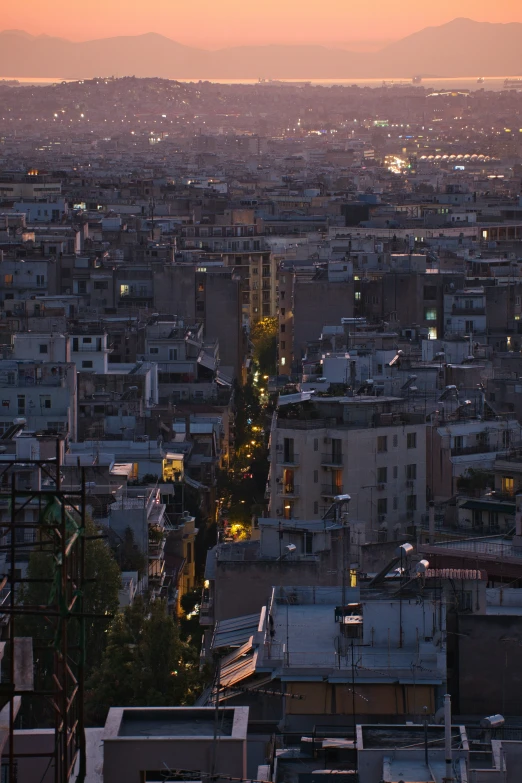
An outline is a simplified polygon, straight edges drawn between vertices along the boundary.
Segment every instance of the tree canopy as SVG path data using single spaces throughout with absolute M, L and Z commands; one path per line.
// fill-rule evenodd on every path
M 106 649 L 100 667 L 92 674 L 87 691 L 87 706 L 89 719 L 98 724 L 103 723 L 109 708 L 114 705 L 139 706 L 166 706 L 192 704 L 201 689 L 201 680 L 198 650 L 180 638 L 179 628 L 169 615 L 165 601 L 154 601 L 149 603 L 141 597 L 137 597 L 134 602 L 114 618 L 108 631 Z

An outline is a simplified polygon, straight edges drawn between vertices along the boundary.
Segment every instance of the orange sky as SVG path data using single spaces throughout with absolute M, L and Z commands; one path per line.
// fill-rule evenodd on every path
M 311 43 L 336 44 L 348 49 L 351 41 L 359 41 L 363 45 L 400 38 L 425 26 L 441 24 L 458 16 L 493 22 L 522 21 L 522 0 L 510 0 L 439 0 L 437 4 L 410 0 L 372 0 L 366 3 L 356 0 L 213 0 L 156 0 L 149 3 L 138 0 L 90 0 L 86 3 L 62 0 L 24 0 L 22 13 L 19 4 L 4 0 L 0 22 L 3 29 L 23 29 L 33 34 L 45 33 L 80 40 L 154 31 L 184 43 L 208 48 L 255 43 Z

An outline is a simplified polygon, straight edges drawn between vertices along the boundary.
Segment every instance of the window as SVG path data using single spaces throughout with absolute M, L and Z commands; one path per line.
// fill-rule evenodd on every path
M 463 447 L 463 436 L 455 436 L 454 439 L 454 448 L 457 450 L 461 450 Z
M 393 466 L 393 478 L 396 479 L 397 479 L 398 475 L 398 466 Z
M 377 470 L 377 483 L 379 484 L 383 484 L 387 483 L 387 467 L 379 467 Z
M 48 346 L 45 344 L 40 344 L 39 347 L 39 353 L 42 354 L 47 354 L 48 352 Z
M 465 329 L 466 333 L 472 333 L 474 330 L 474 321 L 472 320 L 466 320 L 465 323 Z
M 47 395 L 43 396 L 40 396 L 40 404 L 41 408 L 50 409 L 51 407 L 51 397 Z
M 318 483 L 318 470 L 314 470 L 313 475 L 313 479 L 314 483 Z
M 283 367 L 286 363 L 286 359 L 283 355 L 283 357 L 281 357 L 281 364 Z
M 415 480 L 417 478 L 417 474 L 416 470 L 417 466 L 416 464 L 410 464 L 406 465 L 406 479 L 409 481 Z
M 44 275 L 38 275 L 37 273 L 36 278 L 36 284 L 38 287 L 42 287 L 45 286 L 45 279 Z
M 332 470 L 332 490 L 337 494 L 342 493 L 343 489 L 342 478 L 343 474 L 342 470 Z
M 377 502 L 377 511 L 379 516 L 381 515 L 385 515 L 387 512 L 387 498 L 379 498 Z
M 378 453 L 382 453 L 387 452 L 387 436 L 378 436 L 377 441 L 377 451 Z
M 435 286 L 424 286 L 424 300 L 429 301 L 435 301 L 437 298 L 437 287 Z
M 398 437 L 397 435 L 393 435 L 393 447 L 397 447 L 398 445 Z
M 309 555 L 313 554 L 313 533 L 307 531 L 304 535 L 304 550 L 305 554 L 309 554 Z
M 174 361 L 178 359 L 178 352 L 177 348 L 169 348 L 169 360 Z
M 316 438 L 315 437 L 313 444 L 313 450 L 317 452 L 318 451 L 319 443 L 318 439 Z
M 415 495 L 408 495 L 407 498 L 407 511 L 412 512 L 416 511 L 417 507 L 417 496 Z
M 436 321 L 437 319 L 437 309 L 435 308 L 425 308 L 424 315 L 424 319 L 427 321 Z
M 314 501 L 314 514 L 318 514 L 319 510 L 319 505 L 318 501 Z
M 502 493 L 509 495 L 514 495 L 514 478 L 510 476 L 503 476 L 501 480 Z
M 25 414 L 25 395 L 18 395 L 17 399 L 18 407 L 18 414 Z
M 149 349 L 149 353 L 152 354 L 158 354 L 159 352 L 159 348 L 157 347 L 152 347 Z
M 395 496 L 393 498 L 393 509 L 395 512 L 398 508 L 398 498 L 399 497 Z
M 280 328 L 281 333 L 285 333 L 286 332 L 286 328 L 285 324 L 282 324 Z
M 361 293 L 360 291 L 356 291 L 355 294 L 355 299 L 356 301 L 360 301 L 361 299 Z
M 407 433 L 407 447 L 408 449 L 412 449 L 416 448 L 417 444 L 416 437 L 416 433 L 414 432 L 412 433 Z
M 4 284 L 7 286 L 12 286 L 13 282 L 13 275 L 11 274 L 5 274 L 4 277 Z
M 281 341 L 280 346 L 282 350 L 285 350 L 286 348 L 286 343 L 285 341 Z
M 83 360 L 82 363 L 82 369 L 92 369 L 93 367 L 93 361 L 91 360 Z

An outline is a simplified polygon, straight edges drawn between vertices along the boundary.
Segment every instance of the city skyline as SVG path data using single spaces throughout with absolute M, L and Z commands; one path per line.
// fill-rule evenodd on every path
M 283 6 L 273 0 L 265 2 L 262 10 L 241 4 L 236 0 L 224 0 L 220 5 L 203 0 L 198 3 L 176 7 L 167 0 L 157 0 L 153 12 L 135 0 L 124 4 L 117 0 L 92 0 L 88 17 L 78 10 L 74 12 L 64 0 L 53 0 L 44 6 L 35 0 L 27 1 L 22 25 L 18 10 L 14 7 L 3 9 L 3 30 L 24 28 L 29 34 L 55 36 L 75 41 L 157 32 L 187 45 L 210 49 L 237 45 L 290 44 L 316 44 L 347 49 L 372 51 L 427 27 L 448 23 L 457 16 L 470 18 L 474 21 L 505 24 L 522 21 L 522 7 L 511 0 L 501 0 L 493 7 L 485 0 L 462 0 L 457 11 L 450 0 L 444 0 L 428 10 L 410 0 L 400 0 L 392 5 L 381 0 L 373 4 L 371 13 L 363 6 L 357 7 L 334 0 L 318 5 L 309 4 L 303 14 L 303 6 L 295 0 L 286 0 Z

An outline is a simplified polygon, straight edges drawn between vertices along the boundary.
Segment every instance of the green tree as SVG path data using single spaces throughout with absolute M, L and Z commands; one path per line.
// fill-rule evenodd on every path
M 148 604 L 143 598 L 139 597 L 112 621 L 108 634 L 108 642 L 100 667 L 94 672 L 88 685 L 87 704 L 89 719 L 97 723 L 103 723 L 109 708 L 115 704 L 131 706 L 168 706 L 192 704 L 201 689 L 202 679 L 199 670 L 198 650 L 180 638 L 179 628 L 168 614 L 165 602 L 156 600 Z
M 106 542 L 100 535 L 99 529 L 89 517 L 86 522 L 84 604 L 83 609 L 86 615 L 97 615 L 97 617 L 88 616 L 85 620 L 85 669 L 87 677 L 100 664 L 105 647 L 110 619 L 119 610 L 119 591 L 121 584 L 120 571 Z M 20 636 L 31 636 L 38 651 L 38 665 L 37 670 L 38 686 L 47 691 L 52 685 L 52 676 L 54 668 L 54 645 L 56 629 L 44 615 L 26 615 L 16 624 L 16 634 Z M 19 601 L 24 605 L 51 605 L 58 600 L 54 597 L 56 570 L 51 551 L 35 549 L 30 555 L 27 575 L 31 581 L 23 585 Z M 31 706 L 31 719 L 43 725 L 54 718 L 51 707 L 43 703 Z M 73 646 L 80 641 L 80 623 L 69 622 L 69 642 Z
M 257 322 L 253 327 L 250 334 L 250 339 L 254 347 L 254 359 L 258 366 L 260 374 L 275 374 L 276 370 L 277 346 L 277 339 L 278 319 L 274 317 L 266 317 Z

